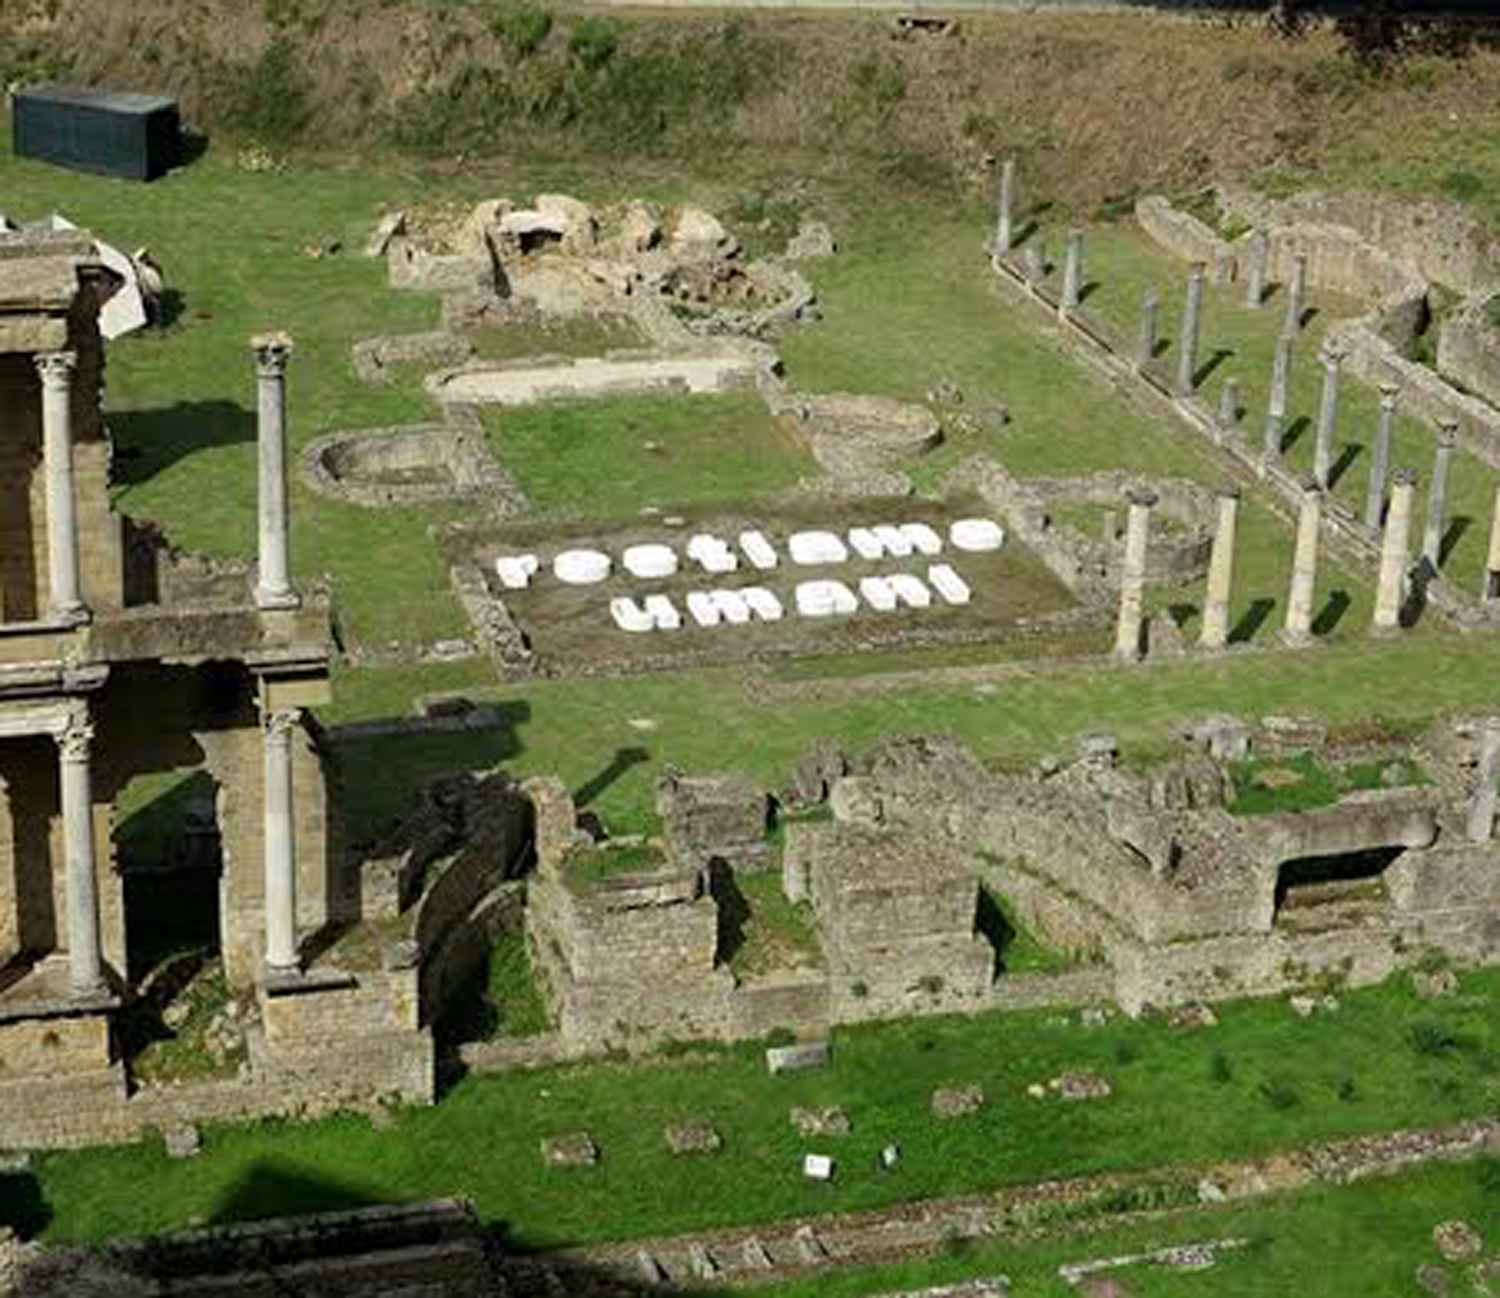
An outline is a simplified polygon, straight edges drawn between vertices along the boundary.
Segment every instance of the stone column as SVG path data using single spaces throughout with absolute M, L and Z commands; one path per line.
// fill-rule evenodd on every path
M 1149 288 L 1143 292 L 1140 311 L 1140 317 L 1136 353 L 1136 369 L 1142 369 L 1154 358 L 1157 338 L 1157 316 L 1159 305 L 1159 298 L 1155 289 Z
M 1082 266 L 1084 231 L 1079 228 L 1071 228 L 1066 241 L 1062 284 L 1058 308 L 1060 315 L 1065 315 L 1078 308 L 1082 282 Z
M 1179 397 L 1189 397 L 1194 390 L 1202 296 L 1205 268 L 1203 263 L 1195 261 L 1190 270 L 1178 346 L 1178 362 L 1176 380 L 1176 392 Z
M 1382 545 L 1373 629 L 1378 635 L 1399 630 L 1401 610 L 1406 596 L 1409 537 L 1416 476 L 1412 469 L 1402 468 L 1393 473 L 1390 505 L 1386 515 Z
M 77 357 L 71 352 L 37 354 L 36 363 L 42 386 L 43 449 L 45 466 L 50 616 L 56 621 L 77 624 L 89 620 L 89 612 L 82 598 L 73 460 L 72 409 L 72 379 Z
M 1500 719 L 1490 718 L 1485 723 L 1481 733 L 1476 788 L 1470 806 L 1467 829 L 1470 841 L 1477 843 L 1488 843 L 1492 836 L 1497 806 L 1500 796 L 1497 786 L 1497 776 L 1500 772 Z
M 1394 421 L 1399 389 L 1395 384 L 1380 384 L 1380 411 L 1378 428 L 1373 448 L 1368 480 L 1364 516 L 1365 526 L 1373 531 L 1380 530 L 1385 500 L 1385 489 L 1393 437 Z
M 1280 461 L 1284 434 L 1295 336 L 1284 331 L 1278 338 L 1276 344 L 1270 395 L 1268 405 L 1262 468 L 1268 469 Z
M 1325 491 L 1329 488 L 1337 417 L 1339 371 L 1345 354 L 1340 348 L 1330 343 L 1324 350 L 1322 357 L 1325 369 L 1316 434 L 1314 461 L 1314 478 Z
M 1300 330 L 1305 297 L 1308 262 L 1307 254 L 1298 254 L 1294 257 L 1290 281 L 1288 285 L 1284 331 L 1294 333 Z
M 263 841 L 264 859 L 265 959 L 268 974 L 295 974 L 300 967 L 297 936 L 296 873 L 292 776 L 292 736 L 300 715 L 295 709 L 268 713 L 264 719 L 264 814 Z
M 1316 482 L 1309 480 L 1303 486 L 1299 515 L 1292 573 L 1283 636 L 1288 643 L 1297 644 L 1306 643 L 1311 637 L 1312 617 L 1323 500 L 1323 492 Z
M 1500 488 L 1497 489 L 1492 517 L 1485 573 L 1481 595 L 1484 602 L 1492 602 L 1500 599 Z
M 1149 489 L 1135 489 L 1128 493 L 1128 511 L 1125 544 L 1121 573 L 1120 601 L 1115 656 L 1126 661 L 1137 661 L 1142 654 L 1143 603 L 1146 563 L 1151 509 L 1157 498 Z
M 1251 236 L 1248 247 L 1246 297 L 1245 304 L 1248 308 L 1257 309 L 1263 305 L 1269 252 L 1269 238 L 1263 230 L 1256 230 Z
M 295 608 L 300 601 L 289 580 L 289 528 L 286 462 L 285 373 L 292 342 L 285 334 L 266 334 L 252 340 L 258 382 L 259 516 L 259 561 L 256 604 L 263 609 Z
M 90 753 L 94 731 L 85 717 L 76 717 L 57 738 L 65 862 L 69 978 L 69 989 L 76 998 L 96 995 L 104 991 L 95 851 Z
M 1007 159 L 1002 162 L 999 185 L 997 222 L 994 244 L 995 255 L 1008 255 L 1012 249 L 1012 208 L 1015 172 L 1015 163 L 1013 159 Z
M 1034 291 L 1046 278 L 1046 262 L 1044 249 L 1039 236 L 1026 243 L 1022 253 L 1024 272 L 1028 287 Z
M 1238 427 L 1240 407 L 1240 388 L 1238 380 L 1233 377 L 1227 377 L 1224 381 L 1220 394 L 1220 401 L 1217 419 L 1218 427 L 1223 434 L 1231 434 Z
M 1430 485 L 1421 556 L 1433 573 L 1439 572 L 1442 543 L 1446 524 L 1446 491 L 1448 474 L 1457 442 L 1457 422 L 1445 419 L 1440 425 L 1435 448 L 1433 475 Z
M 1218 650 L 1226 647 L 1228 636 L 1228 617 L 1232 586 L 1233 556 L 1240 493 L 1237 487 L 1227 486 L 1218 492 L 1218 521 L 1211 554 L 1200 641 L 1200 646 L 1206 650 Z

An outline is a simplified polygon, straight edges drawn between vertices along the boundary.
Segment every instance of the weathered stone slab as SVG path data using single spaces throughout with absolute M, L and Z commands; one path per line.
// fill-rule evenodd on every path
M 1112 1085 L 1105 1079 L 1087 1071 L 1068 1071 L 1050 1079 L 1047 1085 L 1059 1098 L 1070 1101 L 1103 1099 L 1113 1095 Z
M 590 1166 L 597 1162 L 600 1152 L 588 1132 L 578 1132 L 542 1139 L 541 1149 L 544 1160 L 549 1166 Z
M 789 1114 L 789 1119 L 800 1135 L 807 1137 L 832 1137 L 848 1135 L 852 1129 L 848 1114 L 841 1108 L 834 1106 L 812 1108 L 793 1107 Z
M 722 1140 L 716 1129 L 707 1123 L 688 1121 L 670 1125 L 664 1129 L 664 1139 L 671 1153 L 678 1155 L 714 1152 L 721 1148 Z
M 170 1126 L 163 1133 L 165 1148 L 168 1157 L 175 1160 L 189 1159 L 197 1156 L 201 1151 L 201 1136 L 196 1124 L 185 1122 Z
M 781 1047 L 768 1048 L 765 1053 L 768 1070 L 773 1075 L 787 1072 L 826 1067 L 831 1060 L 831 1046 L 825 1041 L 804 1043 Z
M 1450 1220 L 1438 1224 L 1433 1230 L 1433 1240 L 1440 1254 L 1448 1261 L 1463 1261 L 1477 1256 L 1483 1249 L 1483 1240 L 1476 1230 L 1467 1222 L 1462 1220 Z
M 984 1089 L 975 1083 L 937 1088 L 931 1096 L 931 1110 L 936 1117 L 946 1119 L 969 1115 L 983 1107 L 985 1100 Z

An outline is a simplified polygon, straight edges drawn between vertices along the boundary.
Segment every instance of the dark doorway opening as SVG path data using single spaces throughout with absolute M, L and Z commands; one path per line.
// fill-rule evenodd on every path
M 1385 873 L 1406 849 L 1398 845 L 1353 852 L 1295 858 L 1284 862 L 1278 869 L 1275 897 L 1275 920 L 1278 925 L 1300 928 L 1322 928 L 1345 925 L 1380 914 L 1389 906 Z

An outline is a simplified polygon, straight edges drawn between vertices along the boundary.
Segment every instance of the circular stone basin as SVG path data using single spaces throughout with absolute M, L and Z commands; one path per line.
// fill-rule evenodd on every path
M 611 572 L 611 561 L 608 555 L 594 550 L 580 549 L 560 552 L 553 561 L 553 572 L 558 580 L 570 585 L 591 585 L 604 581 Z
M 950 540 L 955 548 L 968 552 L 982 552 L 996 550 L 1003 544 L 1004 533 L 1000 525 L 989 519 L 970 518 L 957 520 L 950 526 Z
M 669 577 L 677 571 L 677 557 L 671 548 L 662 544 L 641 544 L 626 548 L 622 557 L 624 567 L 634 577 L 645 579 Z

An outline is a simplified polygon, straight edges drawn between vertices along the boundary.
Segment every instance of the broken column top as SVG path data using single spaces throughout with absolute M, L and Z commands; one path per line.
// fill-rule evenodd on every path
M 1157 503 L 1158 495 L 1154 489 L 1146 486 L 1133 486 L 1126 491 L 1126 498 L 1130 505 L 1141 507 L 1151 507 Z
M 1402 467 L 1395 470 L 1392 476 L 1393 482 L 1398 485 L 1409 486 L 1414 486 L 1417 480 L 1417 473 L 1412 467 Z

